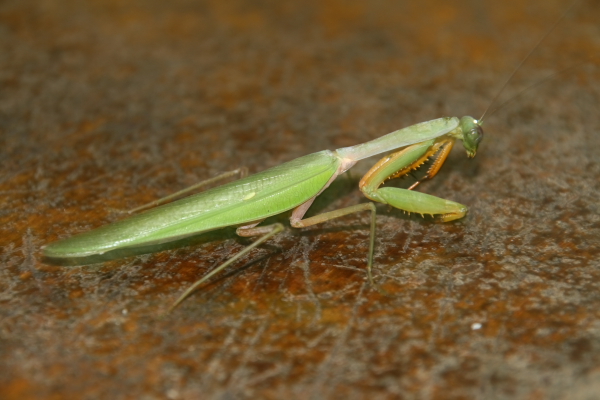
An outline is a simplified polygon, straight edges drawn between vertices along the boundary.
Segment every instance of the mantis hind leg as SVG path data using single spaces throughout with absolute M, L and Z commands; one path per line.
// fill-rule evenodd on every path
M 202 181 L 176 192 L 156 200 L 150 202 L 128 211 L 129 214 L 135 213 L 145 209 L 160 205 L 182 196 L 190 193 L 200 188 L 239 174 L 240 179 L 246 177 L 248 173 L 247 167 L 242 167 L 234 170 L 223 173 L 214 177 Z
M 168 313 L 178 306 L 181 302 L 191 295 L 197 288 L 213 276 L 220 272 L 230 265 L 235 262 L 255 248 L 263 243 L 267 240 L 284 230 L 284 226 L 280 223 L 276 223 L 271 225 L 255 228 L 256 223 L 245 227 L 238 228 L 237 233 L 241 236 L 254 236 L 260 234 L 264 235 L 223 263 L 215 268 L 199 280 L 190 286 L 171 306 L 168 311 Z

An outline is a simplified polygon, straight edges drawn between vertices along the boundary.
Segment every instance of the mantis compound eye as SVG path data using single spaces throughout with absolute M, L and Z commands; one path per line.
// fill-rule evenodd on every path
M 483 138 L 483 130 L 479 121 L 476 120 L 471 117 L 463 117 L 460 121 L 460 127 L 462 131 L 463 138 L 463 144 L 467 152 L 468 157 L 473 158 L 477 151 L 479 144 Z
M 477 147 L 483 138 L 484 133 L 482 127 L 478 125 L 477 124 L 474 128 L 469 131 L 468 135 L 469 139 L 468 140 Z

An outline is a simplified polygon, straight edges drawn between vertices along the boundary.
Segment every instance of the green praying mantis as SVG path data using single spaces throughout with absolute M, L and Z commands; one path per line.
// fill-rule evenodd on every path
M 410 213 L 428 214 L 443 222 L 459 219 L 466 215 L 467 207 L 453 201 L 414 191 L 415 187 L 425 180 L 433 178 L 440 169 L 457 140 L 461 140 L 468 157 L 473 158 L 483 137 L 482 123 L 487 110 L 479 120 L 469 117 L 444 117 L 406 127 L 365 143 L 330 151 L 325 150 L 304 156 L 267 170 L 185 198 L 161 205 L 125 219 L 48 245 L 43 248 L 44 257 L 61 259 L 78 258 L 102 254 L 111 251 L 164 243 L 231 226 L 237 227 L 236 234 L 243 237 L 260 237 L 251 244 L 193 284 L 176 300 L 171 309 L 178 305 L 203 283 L 284 229 L 281 223 L 259 226 L 266 218 L 291 210 L 290 225 L 295 228 L 303 228 L 353 213 L 370 211 L 370 238 L 367 259 L 367 274 L 369 281 L 373 285 L 372 270 L 375 238 L 376 214 L 375 202 L 387 204 Z M 321 214 L 308 218 L 303 218 L 314 200 L 340 175 L 365 158 L 391 152 L 376 163 L 360 180 L 359 187 L 363 194 L 372 201 Z M 404 176 L 426 163 L 426 173 L 407 189 L 381 186 L 386 180 Z M 517 70 L 565 15 L 568 9 L 517 67 L 491 102 L 489 109 Z
M 257 227 L 264 219 L 293 209 L 290 221 L 292 227 L 302 228 L 360 211 L 371 211 L 370 241 L 367 266 L 368 276 L 371 283 L 375 233 L 375 203 L 364 203 L 325 213 L 305 219 L 303 217 L 317 196 L 330 185 L 335 178 L 346 171 L 362 159 L 398 148 L 405 148 L 381 159 L 360 181 L 360 189 L 368 198 L 410 212 L 435 215 L 445 222 L 464 217 L 468 208 L 458 203 L 411 190 L 422 180 L 433 177 L 441 167 L 456 139 L 462 140 L 468 155 L 473 158 L 484 133 L 479 122 L 471 117 L 449 117 L 420 123 L 394 132 L 366 143 L 331 151 L 326 150 L 304 156 L 267 170 L 191 196 L 160 206 L 125 219 L 48 245 L 44 248 L 44 256 L 52 258 L 75 258 L 101 254 L 114 250 L 162 243 L 230 226 L 237 226 L 236 234 L 246 237 L 263 235 L 243 250 L 219 266 L 193 285 L 175 302 L 174 307 L 205 281 L 253 249 L 284 229 L 281 223 Z M 380 187 L 386 179 L 404 175 L 418 167 L 430 156 L 434 160 L 426 175 L 408 189 Z

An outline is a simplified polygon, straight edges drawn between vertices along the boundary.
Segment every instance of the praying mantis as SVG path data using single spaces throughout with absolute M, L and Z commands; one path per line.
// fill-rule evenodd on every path
M 423 180 L 433 178 L 442 166 L 456 140 L 462 140 L 468 156 L 474 157 L 483 135 L 481 123 L 471 117 L 446 117 L 420 123 L 401 129 L 369 142 L 332 151 L 326 150 L 307 155 L 267 170 L 191 196 L 163 205 L 114 223 L 44 246 L 44 256 L 51 258 L 76 258 L 101 254 L 114 250 L 163 243 L 230 226 L 237 226 L 236 233 L 242 237 L 261 236 L 260 238 L 195 283 L 174 303 L 173 308 L 205 281 L 247 253 L 284 229 L 281 223 L 257 227 L 264 219 L 293 209 L 290 221 L 292 227 L 303 228 L 360 211 L 370 211 L 371 217 L 367 272 L 369 280 L 373 284 L 372 272 L 375 232 L 376 207 L 372 201 L 302 219 L 314 200 L 340 175 L 364 158 L 401 148 L 402 149 L 384 157 L 369 170 L 359 183 L 360 190 L 371 200 L 389 205 L 408 212 L 433 215 L 445 222 L 461 218 L 467 213 L 467 207 L 455 202 L 412 190 Z M 419 167 L 431 157 L 432 162 L 426 174 L 408 189 L 380 187 L 386 179 L 402 176 Z
M 468 157 L 473 158 L 484 135 L 482 127 L 484 114 L 479 120 L 469 117 L 444 117 L 406 127 L 365 143 L 330 151 L 325 150 L 304 156 L 267 170 L 185 198 L 161 205 L 125 219 L 48 245 L 43 248 L 44 257 L 62 259 L 77 258 L 103 254 L 111 251 L 164 243 L 231 226 L 237 227 L 236 234 L 243 237 L 260 237 L 251 244 L 193 284 L 176 300 L 171 309 L 178 305 L 202 284 L 258 246 L 284 230 L 284 226 L 280 223 L 263 226 L 258 225 L 269 217 L 291 210 L 290 223 L 293 228 L 304 228 L 353 213 L 370 211 L 370 231 L 366 270 L 369 282 L 374 285 L 372 272 L 376 224 L 376 208 L 374 202 L 383 203 L 410 213 L 428 214 L 443 222 L 459 219 L 467 214 L 467 206 L 413 190 L 423 181 L 435 177 L 457 140 L 461 140 Z M 305 218 L 304 216 L 316 198 L 340 175 L 365 158 L 389 152 L 360 179 L 359 189 L 371 201 Z M 404 176 L 426 164 L 425 174 L 407 189 L 381 186 L 386 180 Z M 515 70 L 507 82 L 549 33 L 549 31 Z

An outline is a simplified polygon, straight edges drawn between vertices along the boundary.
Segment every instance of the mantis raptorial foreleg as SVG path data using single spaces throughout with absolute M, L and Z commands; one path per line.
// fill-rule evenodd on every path
M 142 205 L 133 209 L 128 211 L 129 214 L 135 213 L 143 210 L 163 204 L 203 187 L 210 185 L 228 178 L 239 174 L 239 179 L 241 179 L 248 175 L 248 169 L 245 167 L 241 167 L 234 170 L 225 172 L 214 177 L 199 182 L 174 193 Z
M 441 140 L 431 140 L 409 146 L 402 150 L 394 153 L 383 158 L 368 171 L 359 183 L 360 189 L 369 199 L 386 204 L 411 213 L 438 215 L 440 220 L 446 222 L 461 218 L 467 213 L 467 207 L 458 203 L 411 190 L 424 179 L 430 179 L 438 172 L 449 153 L 455 140 L 445 138 Z M 389 187 L 379 188 L 387 179 L 402 176 L 422 165 L 430 156 L 435 158 L 426 175 L 408 189 L 404 189 Z
M 425 154 L 422 158 L 424 162 L 428 157 L 433 156 L 434 158 L 433 162 L 426 174 L 407 189 L 409 190 L 413 189 L 425 180 L 432 179 L 438 172 L 448 156 L 453 147 L 455 140 L 441 140 L 443 141 L 436 142 L 430 151 Z M 421 162 L 421 160 L 418 160 L 417 163 Z

